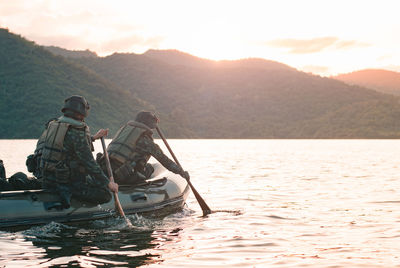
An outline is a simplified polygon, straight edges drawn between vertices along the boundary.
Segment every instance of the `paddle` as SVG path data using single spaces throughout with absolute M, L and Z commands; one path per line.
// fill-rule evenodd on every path
M 114 192 L 113 193 L 115 204 L 116 210 L 118 211 L 119 215 L 125 219 L 126 223 L 129 227 L 133 227 L 131 222 L 130 221 L 125 215 L 125 214 L 121 205 L 118 197 L 118 193 Z M 106 147 L 104 137 L 101 137 L 101 140 L 105 158 L 106 162 L 107 169 L 109 178 L 111 182 L 114 182 L 114 179 L 110 162 L 107 150 L 106 151 Z
M 199 204 L 203 212 L 203 216 L 205 216 L 213 212 L 211 210 L 209 207 L 201 196 L 194 187 L 189 179 L 186 179 Z M 162 139 L 167 148 L 178 166 L 181 168 L 183 168 L 182 167 L 179 162 L 169 145 L 159 127 L 157 125 L 156 129 L 159 135 Z

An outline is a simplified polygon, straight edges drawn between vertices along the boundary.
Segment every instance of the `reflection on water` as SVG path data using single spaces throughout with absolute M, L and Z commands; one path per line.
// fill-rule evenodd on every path
M 16 266 L 48 267 L 67 264 L 71 266 L 78 265 L 84 267 L 94 267 L 106 265 L 124 267 L 137 267 L 142 265 L 157 264 L 163 261 L 162 254 L 157 253 L 157 249 L 169 243 L 180 241 L 179 235 L 182 230 L 179 226 L 179 220 L 183 217 L 190 216 L 190 211 L 186 209 L 184 211 L 176 214 L 164 220 L 148 219 L 136 215 L 129 217 L 135 227 L 129 228 L 121 218 L 114 218 L 89 222 L 73 226 L 53 222 L 43 226 L 36 226 L 20 232 L 0 232 L 1 247 L 4 253 L 1 257 L 2 265 L 7 264 L 7 267 Z
M 398 244 L 400 240 L 399 188 L 400 142 L 393 140 L 171 140 L 170 144 L 184 168 L 190 171 L 193 184 L 213 210 L 240 210 L 240 213 L 215 213 L 205 217 L 192 194 L 185 210 L 162 219 L 149 219 L 138 216 L 129 216 L 135 227 L 129 230 L 122 219 L 116 218 L 71 226 L 55 223 L 31 228 L 21 231 L 0 231 L 0 266 L 13 267 L 27 266 L 36 267 L 75 265 L 83 267 L 111 266 L 124 267 L 146 266 L 151 267 L 270 267 L 400 267 Z M 9 175 L 17 171 L 26 171 L 24 166 L 25 156 L 34 150 L 35 141 L 0 141 L 0 159 L 4 160 Z

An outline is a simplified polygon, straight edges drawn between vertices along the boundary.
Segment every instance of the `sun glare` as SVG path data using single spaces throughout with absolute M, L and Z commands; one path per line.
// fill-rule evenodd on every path
M 400 54 L 397 48 L 400 41 L 400 24 L 397 13 L 397 1 L 385 1 L 383 5 L 376 1 L 323 1 L 315 0 L 293 1 L 288 0 L 276 1 L 253 0 L 249 1 L 208 0 L 200 1 L 182 1 L 178 0 L 162 1 L 117 1 L 112 5 L 107 1 L 83 1 L 73 0 L 66 2 L 54 2 L 44 0 L 35 4 L 19 1 L 9 1 L 0 12 L 0 25 L 20 34 L 42 45 L 55 45 L 74 50 L 85 49 L 93 50 L 103 57 L 116 52 L 126 52 L 141 53 L 149 49 L 177 49 L 201 57 L 216 60 L 255 57 L 278 61 L 300 69 L 304 66 L 329 72 L 345 72 L 365 66 L 396 66 L 400 61 Z

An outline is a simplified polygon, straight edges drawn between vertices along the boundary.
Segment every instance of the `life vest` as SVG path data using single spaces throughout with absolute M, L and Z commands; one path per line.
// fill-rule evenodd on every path
M 45 142 L 45 140 L 47 133 L 47 128 L 46 128 L 41 135 L 37 142 L 36 147 L 34 154 L 29 155 L 27 158 L 26 163 L 27 169 L 28 171 L 33 173 L 35 177 L 41 177 L 40 167 L 40 163 Z
M 37 157 L 41 157 L 42 153 L 45 143 L 47 132 L 47 127 L 51 122 L 55 122 L 57 120 L 55 119 L 51 119 L 53 120 L 49 121 L 47 125 L 45 130 L 43 132 L 39 138 L 37 142 L 35 152 L 34 150 L 34 155 Z
M 36 146 L 36 148 L 34 152 L 35 155 L 39 155 L 41 156 L 44 146 L 45 142 L 45 140 L 47 133 L 47 128 L 42 134 L 38 140 Z
M 70 127 L 84 130 L 89 143 L 91 144 L 89 129 L 87 125 L 83 122 L 78 121 L 68 117 L 62 116 L 57 120 L 50 122 L 46 131 L 44 141 L 42 146 L 42 154 L 41 159 L 40 166 L 44 171 L 48 171 L 55 172 L 57 164 L 61 161 L 65 160 L 65 152 L 63 149 L 65 136 Z
M 107 150 L 109 155 L 110 159 L 115 161 L 122 165 L 128 162 L 134 161 L 136 156 L 138 155 L 136 151 L 136 146 L 137 142 L 142 135 L 146 132 L 152 134 L 152 130 L 144 124 L 134 121 L 130 121 L 119 129 L 112 141 L 108 146 Z M 150 157 L 151 156 L 147 156 L 144 160 L 147 162 Z

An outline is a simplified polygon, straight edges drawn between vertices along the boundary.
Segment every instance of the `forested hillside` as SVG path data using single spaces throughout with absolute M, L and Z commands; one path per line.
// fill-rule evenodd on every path
M 380 92 L 396 95 L 400 95 L 400 73 L 392 71 L 376 69 L 367 69 L 346 74 L 342 74 L 332 77 L 336 79 L 350 84 L 362 86 L 376 90 Z
M 60 116 L 60 109 L 65 98 L 73 94 L 85 95 L 92 107 L 88 121 L 93 131 L 101 127 L 110 127 L 113 134 L 119 126 L 136 115 L 137 111 L 144 109 L 156 111 L 161 119 L 161 125 L 168 137 L 179 138 L 400 138 L 400 103 L 398 97 L 384 94 L 357 86 L 352 86 L 336 80 L 304 73 L 281 63 L 260 59 L 248 59 L 232 61 L 215 61 L 198 58 L 175 50 L 170 51 L 151 50 L 143 54 L 116 54 L 106 57 L 98 57 L 90 51 L 71 51 L 51 47 L 52 52 L 4 29 L 0 29 L 0 138 L 35 138 L 39 136 L 47 119 Z
M 112 82 L 130 91 L 140 98 L 152 103 L 165 118 L 169 117 L 194 133 L 194 137 L 211 138 L 389 138 L 398 137 L 400 133 L 400 126 L 397 119 L 400 114 L 400 106 L 396 98 L 357 86 L 351 86 L 338 81 L 300 72 L 284 64 L 260 59 L 251 59 L 232 61 L 212 61 L 201 59 L 176 51 L 156 51 L 152 50 L 142 55 L 132 54 L 116 54 L 102 58 L 82 58 L 77 60 Z M 172 130 L 171 134 L 176 137 L 183 137 L 180 133 Z
M 74 51 L 69 50 L 54 46 L 44 46 L 45 49 L 56 55 L 58 55 L 69 58 L 73 58 L 90 57 L 97 57 L 97 55 L 96 53 L 89 50 L 72 50 Z
M 94 131 L 102 127 L 109 127 L 114 132 L 124 122 L 135 115 L 138 110 L 145 107 L 152 108 L 151 106 L 133 96 L 131 92 L 119 88 L 97 74 L 85 67 L 72 62 L 60 56 L 55 56 L 43 48 L 17 35 L 11 33 L 5 29 L 0 29 L 0 138 L 37 138 L 41 133 L 48 119 L 60 116 L 60 112 L 64 99 L 71 95 L 76 94 L 85 96 L 92 107 L 87 121 Z

